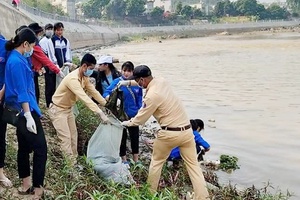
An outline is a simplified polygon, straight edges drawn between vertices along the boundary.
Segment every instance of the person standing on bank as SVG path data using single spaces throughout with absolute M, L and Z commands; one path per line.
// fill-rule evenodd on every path
M 57 61 L 55 57 L 53 44 L 51 38 L 54 34 L 53 29 L 53 25 L 51 24 L 46 24 L 45 27 L 45 34 L 39 42 L 39 44 L 41 47 L 44 53 L 54 65 L 56 65 L 58 69 L 60 69 L 58 65 L 57 66 Z M 47 108 L 49 108 L 49 106 L 52 101 L 52 97 L 56 89 L 56 73 L 50 70 L 49 66 L 44 66 L 45 70 L 46 71 L 44 75 L 45 81 L 45 99 Z M 61 78 L 65 77 L 64 76 L 63 72 L 59 72 L 61 73 Z
M 137 86 L 121 86 L 119 89 L 123 91 L 124 106 L 124 110 L 127 116 L 131 118 L 135 116 L 142 105 L 142 101 L 143 93 L 141 88 Z M 129 164 L 126 157 L 127 131 L 128 130 L 130 136 L 131 144 L 131 148 L 133 156 L 133 161 L 138 163 L 139 155 L 139 126 L 133 126 L 123 129 L 123 134 L 120 149 L 120 155 L 124 164 Z M 134 66 L 132 62 L 128 61 L 122 64 L 121 70 L 122 76 L 114 80 L 106 90 L 103 95 L 104 98 L 108 99 L 112 92 L 116 87 L 121 80 L 126 80 L 133 75 Z
M 54 50 L 55 60 L 52 60 L 53 63 L 57 63 L 62 70 L 63 68 L 64 75 L 66 75 L 70 72 L 69 71 L 66 67 L 64 70 L 63 67 L 66 63 L 70 63 L 69 64 L 72 62 L 72 58 L 70 44 L 69 40 L 63 36 L 64 28 L 64 27 L 63 23 L 59 22 L 58 22 L 54 24 L 54 34 L 51 39 L 52 41 L 53 48 Z M 60 83 L 62 80 L 63 79 L 59 76 L 57 76 L 56 79 L 56 87 L 55 85 L 56 89 Z
M 43 31 L 43 28 L 38 25 L 40 24 L 36 23 L 33 23 L 28 26 L 33 32 L 35 32 L 37 39 L 35 47 L 34 45 L 33 53 L 31 57 L 31 61 L 33 66 L 34 74 L 35 89 L 37 102 L 39 103 L 40 92 L 39 87 L 38 76 L 39 78 L 39 73 L 42 68 L 42 67 L 47 66 L 53 73 L 58 74 L 62 79 L 64 76 L 59 67 L 51 62 L 51 61 L 45 54 L 43 50 L 39 44 L 39 40 L 41 39 Z
M 144 124 L 150 117 L 152 114 L 156 119 L 161 127 L 153 144 L 153 151 L 149 169 L 149 173 L 147 181 L 150 185 L 151 191 L 156 191 L 158 186 L 162 168 L 172 149 L 177 146 L 180 148 L 181 155 L 186 165 L 193 187 L 195 194 L 195 200 L 202 200 L 209 199 L 209 195 L 206 187 L 206 183 L 200 167 L 197 161 L 197 155 L 195 149 L 195 143 L 189 119 L 181 101 L 174 93 L 170 85 L 162 78 L 153 78 L 151 71 L 146 65 L 140 65 L 135 68 L 133 72 L 133 77 L 130 78 L 135 80 L 139 86 L 146 89 L 146 93 L 144 97 L 143 105 L 135 117 L 127 121 L 120 123 L 124 126 L 136 126 Z M 120 84 L 125 85 L 130 83 L 124 81 Z
M 89 80 L 90 75 L 93 73 L 93 69 L 95 68 L 96 60 L 94 56 L 90 54 L 85 54 L 81 61 L 81 66 L 77 69 L 68 74 L 62 81 L 56 90 L 52 98 L 52 102 L 49 107 L 48 113 L 51 121 L 53 125 L 56 130 L 58 137 L 61 141 L 60 145 L 61 149 L 65 156 L 68 156 L 71 162 L 71 164 L 75 165 L 78 154 L 77 151 L 77 141 L 78 135 L 75 121 L 75 117 L 72 111 L 72 108 L 78 100 L 81 100 L 89 109 L 98 114 L 104 123 L 109 122 L 109 120 L 99 107 L 92 100 L 86 93 L 85 91 L 97 101 L 102 106 L 106 105 L 106 100 L 101 96 L 94 86 Z
M 112 82 L 115 79 L 121 76 L 121 74 L 116 68 L 113 64 L 113 57 L 111 56 L 102 56 L 98 59 L 97 64 L 99 65 L 98 70 L 99 71 L 94 71 L 91 77 L 95 78 L 96 82 L 96 88 L 99 92 L 102 95 L 108 87 Z
M 6 187 L 11 187 L 12 185 L 11 181 L 5 176 L 3 168 L 4 168 L 5 162 L 4 164 L 6 152 L 6 135 L 7 123 L 2 120 L 3 108 L 4 99 L 5 85 L 4 86 L 5 79 L 4 81 L 5 75 L 5 65 L 7 60 L 7 56 L 8 52 L 6 51 L 5 46 L 6 41 L 3 37 L 3 39 L 0 38 L 0 184 L 1 184 Z
M 47 159 L 47 146 L 43 128 L 40 120 L 41 112 L 36 100 L 35 93 L 33 76 L 33 72 L 26 58 L 30 57 L 32 55 L 36 40 L 35 33 L 28 28 L 24 28 L 11 40 L 6 43 L 6 50 L 11 52 L 6 63 L 5 76 L 5 104 L 21 112 L 16 128 L 18 144 L 18 153 L 17 157 L 19 177 L 22 179 L 22 185 L 18 192 L 21 194 L 29 194 L 34 191 L 34 199 L 40 199 L 43 193 L 44 182 L 46 161 Z M 29 155 L 33 150 L 33 165 L 32 184 L 31 184 Z

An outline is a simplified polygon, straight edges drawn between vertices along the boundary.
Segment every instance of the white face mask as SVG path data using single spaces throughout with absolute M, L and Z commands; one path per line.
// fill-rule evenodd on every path
M 48 37 L 48 38 L 52 37 L 53 33 L 54 34 L 53 30 L 46 30 L 45 33 L 46 37 Z

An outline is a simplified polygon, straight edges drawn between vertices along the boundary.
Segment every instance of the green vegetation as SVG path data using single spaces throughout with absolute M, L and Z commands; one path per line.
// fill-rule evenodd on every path
M 220 164 L 219 168 L 225 171 L 229 171 L 239 169 L 239 168 L 238 164 L 237 166 L 238 158 L 234 156 L 225 155 L 221 155 L 220 158 Z
M 268 8 L 265 8 L 264 5 L 260 4 L 255 0 L 238 0 L 235 2 L 231 2 L 228 0 L 223 0 L 225 1 L 218 2 L 215 7 L 214 10 L 214 15 L 218 17 L 231 16 L 243 16 L 254 17 L 252 18 L 256 20 L 267 19 L 287 19 L 289 15 L 289 14 L 286 8 L 283 8 L 279 6 L 279 5 L 275 3 L 271 4 Z
M 62 8 L 58 6 L 54 6 L 48 1 L 50 0 L 23 0 L 21 1 L 29 6 L 37 8 L 45 12 L 56 14 L 62 15 L 66 15 L 66 14 L 62 9 Z
M 180 1 L 173 1 L 174 5 L 173 5 L 175 13 L 165 12 L 164 8 L 160 7 L 156 7 L 149 13 L 144 13 L 146 2 L 145 0 L 90 0 L 83 4 L 83 9 L 85 17 L 94 18 L 116 20 L 123 20 L 125 19 L 135 24 L 180 24 L 183 19 L 186 23 L 192 19 L 214 19 L 214 21 L 221 21 L 215 18 L 245 16 L 252 20 L 273 19 L 287 19 L 290 15 L 286 8 L 281 8 L 278 4 L 274 3 L 267 8 L 263 5 L 257 2 L 257 0 L 238 0 L 234 2 L 228 0 L 218 1 L 214 7 L 212 14 L 206 17 L 203 13 L 204 11 L 186 4 Z M 294 7 L 299 4 L 293 3 Z M 288 0 L 292 2 L 297 0 Z
M 85 156 L 80 156 L 78 160 L 83 169 L 71 166 L 67 159 L 63 157 L 60 151 L 58 139 L 47 114 L 44 99 L 42 94 L 40 105 L 44 116 L 42 123 L 46 134 L 48 146 L 48 158 L 46 170 L 45 187 L 46 191 L 44 197 L 45 200 L 108 200 L 150 200 L 174 200 L 185 199 L 187 192 L 191 192 L 191 184 L 183 162 L 179 162 L 177 166 L 163 167 L 161 179 L 160 180 L 158 192 L 154 194 L 150 193 L 148 185 L 146 183 L 148 172 L 149 160 L 141 154 L 141 159 L 143 164 L 131 164 L 130 170 L 136 183 L 135 185 L 127 186 L 105 181 L 96 174 L 93 169 L 93 165 L 87 161 Z M 292 195 L 288 192 L 283 192 L 279 190 L 274 191 L 272 186 L 268 184 L 264 187 L 259 189 L 254 186 L 239 191 L 234 185 L 220 185 L 217 177 L 213 170 L 205 169 L 204 174 L 205 180 L 216 187 L 209 189 L 211 199 L 220 200 L 240 200 L 244 199 L 251 200 L 287 200 Z M 85 106 L 81 103 L 77 104 L 80 113 L 76 119 L 80 137 L 79 143 L 83 144 L 89 139 L 99 124 L 99 117 L 95 115 Z M 17 173 L 17 149 L 15 132 L 15 128 L 9 127 L 8 134 L 8 147 L 6 159 L 6 173 L 11 179 L 15 187 L 20 185 Z M 24 199 L 24 196 L 18 196 L 15 189 L 6 188 L 0 194 L 3 200 L 12 200 Z M 43 83 L 43 77 L 40 77 L 40 83 Z M 79 149 L 83 155 L 85 150 Z M 231 159 L 230 163 L 234 163 Z

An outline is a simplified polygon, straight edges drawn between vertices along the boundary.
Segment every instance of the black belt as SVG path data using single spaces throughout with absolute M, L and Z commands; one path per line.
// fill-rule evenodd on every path
M 190 126 L 192 125 L 187 125 L 183 127 L 169 127 L 163 126 L 160 128 L 164 130 L 175 131 L 184 131 L 192 127 Z

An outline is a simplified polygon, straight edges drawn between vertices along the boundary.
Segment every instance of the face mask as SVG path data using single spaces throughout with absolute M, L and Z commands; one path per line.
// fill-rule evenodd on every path
M 23 56 L 27 58 L 31 56 L 33 53 L 33 48 L 30 48 L 30 51 L 26 52 L 26 50 L 23 55 Z
M 38 40 L 40 41 L 42 37 L 43 36 L 37 36 Z
M 46 37 L 50 38 L 50 36 L 51 38 L 53 34 L 53 30 L 46 30 L 45 33 Z
M 138 86 L 143 89 L 144 89 L 143 85 L 141 84 L 140 86 L 140 81 L 142 80 L 143 81 L 141 78 L 138 82 Z
M 87 76 L 88 77 L 92 75 L 93 71 L 94 70 L 89 69 L 88 68 L 86 72 L 84 72 L 84 76 Z

